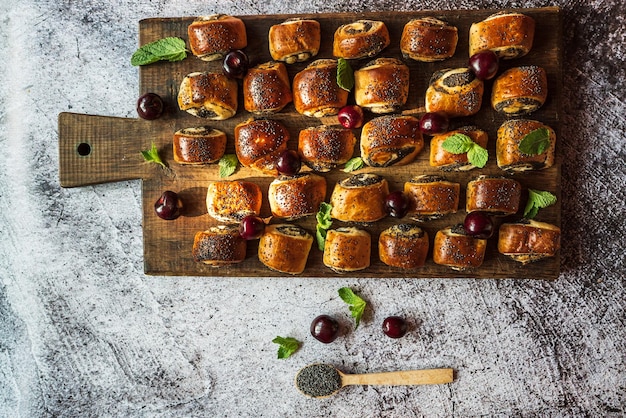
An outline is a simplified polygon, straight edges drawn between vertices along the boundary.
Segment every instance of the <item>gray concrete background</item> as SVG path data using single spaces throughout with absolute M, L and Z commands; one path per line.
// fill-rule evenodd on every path
M 322 416 L 344 417 L 491 416 L 623 416 L 626 412 L 625 227 L 626 170 L 624 1 L 409 1 L 401 4 L 389 0 L 333 2 L 285 0 L 279 2 L 183 1 L 10 1 L 0 5 L 0 150 L 0 252 L 0 416 L 164 416 L 251 417 Z M 58 183 L 57 114 L 64 111 L 134 118 L 139 73 L 127 61 L 137 45 L 138 20 L 148 17 L 193 16 L 217 11 L 234 14 L 520 7 L 558 5 L 564 8 L 564 110 L 560 145 L 563 156 L 563 225 L 562 274 L 556 282 L 471 280 L 239 279 L 180 277 L 150 277 L 143 275 L 140 183 L 135 181 L 62 190 Z M 425 387 L 352 387 L 327 400 L 312 400 L 301 396 L 291 384 L 298 368 L 317 361 L 330 362 L 352 373 L 449 366 L 458 370 L 455 384 Z M 311 319 L 322 312 L 337 316 L 346 328 L 352 324 L 345 304 L 337 297 L 337 288 L 349 285 L 371 303 L 361 328 L 325 346 L 307 334 Z M 381 320 L 392 313 L 410 318 L 413 330 L 401 340 L 387 339 L 380 331 Z M 288 360 L 276 360 L 275 335 L 292 336 L 304 342 L 302 349 Z

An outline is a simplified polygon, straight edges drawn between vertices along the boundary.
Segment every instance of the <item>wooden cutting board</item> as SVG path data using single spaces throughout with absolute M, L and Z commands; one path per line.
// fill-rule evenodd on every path
M 235 117 L 225 121 L 204 121 L 179 110 L 176 103 L 179 85 L 185 75 L 195 71 L 220 71 L 221 62 L 205 63 L 190 54 L 183 62 L 160 62 L 139 68 L 140 82 L 139 93 L 155 92 L 165 100 L 167 108 L 163 117 L 154 121 L 68 113 L 59 114 L 60 181 L 64 188 L 131 179 L 142 179 L 144 264 L 146 274 L 171 275 L 264 277 L 284 276 L 265 267 L 257 259 L 257 241 L 249 242 L 247 260 L 234 266 L 214 268 L 194 262 L 191 255 L 194 234 L 216 223 L 207 214 L 205 200 L 208 181 L 219 179 L 217 164 L 202 166 L 183 166 L 173 162 L 172 135 L 177 129 L 206 125 L 225 131 L 229 138 L 227 153 L 234 153 L 233 132 L 235 125 L 252 117 L 243 108 L 240 90 L 240 109 Z M 322 30 L 322 46 L 317 58 L 332 57 L 332 38 L 336 27 L 360 18 L 382 20 L 388 25 L 392 43 L 379 56 L 400 58 L 399 41 L 404 24 L 412 18 L 430 16 L 440 18 L 459 28 L 459 41 L 454 57 L 439 63 L 422 63 L 406 60 L 410 68 L 410 97 L 405 109 L 422 108 L 429 77 L 438 69 L 466 66 L 468 57 L 468 34 L 470 25 L 497 11 L 493 10 L 458 10 L 452 11 L 381 12 L 298 15 L 319 20 Z M 388 218 L 367 227 L 373 238 L 371 265 L 368 269 L 350 274 L 355 277 L 433 277 L 522 278 L 555 279 L 559 273 L 559 256 L 523 266 L 497 253 L 497 237 L 490 238 L 484 263 L 480 268 L 469 272 L 458 273 L 432 262 L 432 250 L 424 268 L 406 271 L 384 265 L 378 258 L 376 242 L 380 231 L 400 220 Z M 555 129 L 558 138 L 562 72 L 562 23 L 559 8 L 519 9 L 537 20 L 534 47 L 526 57 L 501 62 L 500 70 L 526 64 L 539 65 L 547 70 L 550 96 L 545 105 L 529 117 L 542 121 Z M 496 130 L 505 118 L 491 110 L 488 100 L 492 82 L 486 82 L 482 109 L 476 116 L 452 120 L 452 128 L 472 124 L 488 132 L 490 160 L 485 168 L 463 173 L 444 173 L 450 180 L 460 182 L 463 190 L 467 182 L 481 174 L 503 175 L 495 161 Z M 560 196 L 561 165 L 560 148 L 557 141 L 557 161 L 550 169 L 513 176 L 525 187 L 551 191 L 560 199 L 557 204 L 540 211 L 537 220 L 561 225 Z M 246 51 L 254 64 L 271 60 L 266 39 L 269 27 L 294 15 L 268 15 L 264 16 L 241 16 L 246 25 L 249 42 Z M 179 18 L 156 18 L 139 21 L 140 45 L 168 36 L 187 38 L 187 27 L 194 17 Z M 381 174 L 389 181 L 391 190 L 402 190 L 404 182 L 415 175 L 441 173 L 428 164 L 428 138 L 425 147 L 414 162 L 406 166 L 363 170 Z M 186 214 L 174 221 L 163 221 L 154 214 L 154 203 L 164 190 L 178 191 L 186 206 Z M 301 116 L 290 106 L 271 118 L 284 122 L 292 135 L 288 147 L 296 149 L 299 129 L 320 124 L 320 120 Z M 322 263 L 322 253 L 313 245 L 303 277 L 339 277 Z M 462 191 L 459 213 L 423 224 L 423 228 L 428 232 L 431 244 L 437 230 L 461 222 L 465 215 L 463 208 L 465 196 Z M 272 179 L 241 167 L 230 179 L 246 179 L 258 183 L 265 192 Z M 150 148 L 151 142 L 155 142 L 168 169 L 144 162 L 141 151 Z M 349 176 L 338 168 L 325 175 L 328 185 L 327 202 L 335 182 Z M 312 216 L 294 222 L 314 234 L 316 221 Z M 291 78 L 308 63 L 288 65 Z M 270 216 L 266 195 L 262 216 Z M 364 59 L 352 63 L 355 70 L 366 63 Z M 516 220 L 520 215 L 503 220 Z M 333 227 L 342 225 L 336 220 Z

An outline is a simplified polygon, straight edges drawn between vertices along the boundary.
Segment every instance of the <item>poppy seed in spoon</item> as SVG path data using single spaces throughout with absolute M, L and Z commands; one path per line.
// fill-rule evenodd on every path
M 296 376 L 296 386 L 305 395 L 313 397 L 320 397 L 329 396 L 341 388 L 341 377 L 338 371 L 332 366 L 324 364 L 313 364 L 303 368 Z

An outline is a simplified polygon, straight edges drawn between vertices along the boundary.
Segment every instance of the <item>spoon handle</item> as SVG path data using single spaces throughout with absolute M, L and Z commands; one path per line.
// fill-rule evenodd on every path
M 409 385 L 432 384 L 438 384 L 449 383 L 453 381 L 453 369 L 449 368 L 440 368 L 438 369 L 433 369 L 389 372 L 361 374 L 342 374 L 342 385 Z

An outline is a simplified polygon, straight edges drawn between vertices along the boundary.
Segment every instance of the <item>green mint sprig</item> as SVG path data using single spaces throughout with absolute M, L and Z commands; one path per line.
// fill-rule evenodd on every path
M 557 199 L 555 195 L 547 191 L 543 191 L 532 189 L 528 189 L 528 201 L 524 210 L 524 218 L 531 219 L 535 217 L 540 209 L 550 206 L 556 203 Z
M 347 173 L 347 172 L 351 172 L 360 169 L 364 166 L 364 162 L 362 158 L 360 157 L 354 157 L 347 161 L 344 167 L 343 171 Z
M 297 339 L 290 337 L 284 337 L 278 336 L 271 341 L 279 345 L 277 355 L 277 359 L 285 359 L 290 357 L 294 353 L 298 350 L 301 344 Z
M 483 168 L 486 164 L 488 160 L 488 151 L 475 142 L 467 135 L 459 133 L 455 133 L 444 140 L 442 147 L 447 151 L 454 154 L 458 154 L 467 153 L 467 158 L 470 163 L 476 167 Z
M 524 136 L 518 145 L 519 151 L 525 154 L 532 155 L 538 155 L 543 153 L 550 145 L 550 134 L 548 128 L 542 127 L 537 129 L 530 132 Z
M 327 233 L 327 230 L 331 227 L 332 223 L 331 213 L 332 207 L 329 203 L 322 202 L 318 211 L 316 215 L 317 224 L 316 225 L 316 240 L 318 247 L 319 251 L 324 251 L 325 241 Z
M 149 43 L 142 46 L 131 56 L 131 65 L 136 66 L 148 65 L 158 61 L 180 61 L 186 58 L 187 50 L 183 39 L 175 37 L 167 37 Z
M 157 146 L 153 141 L 149 150 L 142 150 L 141 153 L 143 157 L 146 162 L 152 162 L 160 165 L 164 168 L 166 168 L 166 166 L 163 162 L 159 155 Z
M 237 168 L 238 164 L 238 160 L 236 154 L 226 154 L 218 161 L 219 171 L 219 175 L 221 178 L 228 177 L 234 173 Z
M 351 91 L 354 86 L 354 74 L 353 70 L 348 61 L 343 58 L 338 58 L 337 75 L 337 83 L 340 88 L 347 91 Z
M 366 301 L 354 293 L 351 289 L 347 287 L 343 287 L 338 290 L 338 294 L 343 301 L 348 304 L 351 315 L 355 320 L 355 330 L 359 327 L 360 321 L 365 309 L 367 304 Z

